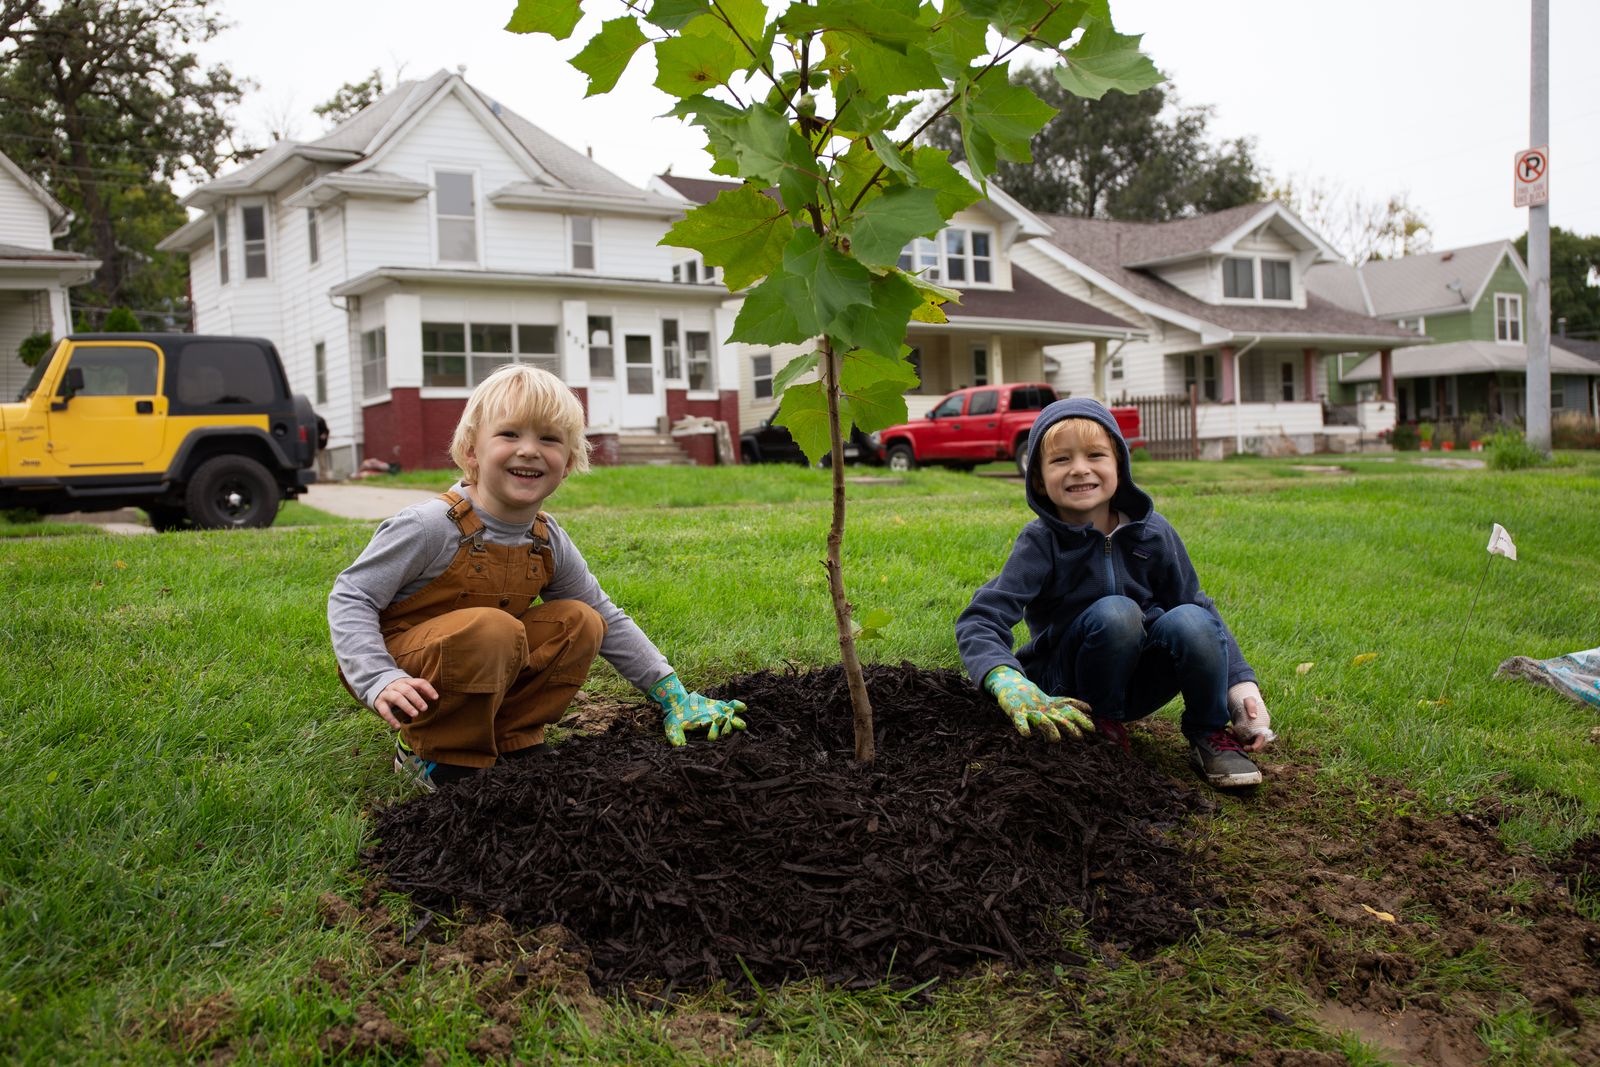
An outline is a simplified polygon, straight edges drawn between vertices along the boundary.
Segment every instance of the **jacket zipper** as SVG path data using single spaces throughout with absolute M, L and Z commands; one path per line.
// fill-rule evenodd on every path
M 1104 559 L 1111 595 L 1122 595 L 1116 578 L 1114 564 L 1112 558 L 1112 534 L 1106 534 L 1105 539 Z

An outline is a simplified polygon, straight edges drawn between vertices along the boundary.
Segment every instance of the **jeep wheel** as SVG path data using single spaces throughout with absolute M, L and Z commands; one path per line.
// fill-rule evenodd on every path
M 157 532 L 167 532 L 184 528 L 188 523 L 188 515 L 183 507 L 168 505 L 149 505 L 144 508 L 148 516 L 151 528 Z
M 891 446 L 887 453 L 887 468 L 898 473 L 911 471 L 917 469 L 918 464 L 913 451 L 910 446 L 902 443 Z
M 201 465 L 189 483 L 186 495 L 187 512 L 197 526 L 204 528 L 267 527 L 274 521 L 281 497 L 280 489 L 268 471 L 257 461 L 244 456 L 226 455 L 212 458 Z

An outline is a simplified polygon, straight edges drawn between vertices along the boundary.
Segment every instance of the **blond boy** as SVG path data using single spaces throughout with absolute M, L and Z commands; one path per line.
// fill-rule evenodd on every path
M 667 660 L 631 618 L 606 595 L 570 538 L 541 507 L 569 475 L 587 471 L 589 465 L 582 407 L 570 389 L 548 371 L 510 364 L 495 371 L 472 393 L 454 433 L 450 451 L 463 476 L 447 493 L 406 509 L 380 525 L 366 549 L 337 579 L 329 596 L 328 615 L 334 650 L 346 688 L 399 732 L 393 766 L 427 789 L 463 778 L 502 759 L 516 759 L 543 752 L 545 727 L 559 719 L 585 681 L 597 653 L 664 709 L 664 729 L 673 744 L 684 744 L 686 730 L 704 728 L 712 739 L 742 727 L 743 703 L 715 701 L 685 690 Z

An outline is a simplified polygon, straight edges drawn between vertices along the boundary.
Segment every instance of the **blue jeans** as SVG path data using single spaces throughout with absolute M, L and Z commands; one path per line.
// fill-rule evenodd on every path
M 1089 703 L 1095 716 L 1127 723 L 1150 715 L 1181 692 L 1185 703 L 1180 728 L 1192 740 L 1228 726 L 1229 720 L 1227 701 L 1227 655 L 1222 626 L 1213 615 L 1197 605 L 1180 605 L 1158 618 L 1146 629 L 1140 607 L 1126 596 L 1107 596 L 1095 602 L 1074 621 L 1058 644 L 1047 638 L 1034 648 L 1033 680 L 1051 695 L 1071 696 Z

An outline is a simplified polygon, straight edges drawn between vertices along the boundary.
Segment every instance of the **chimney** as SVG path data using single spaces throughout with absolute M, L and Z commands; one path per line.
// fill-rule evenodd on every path
M 589 159 L 593 159 L 593 152 L 592 145 L 586 147 L 586 152 Z

